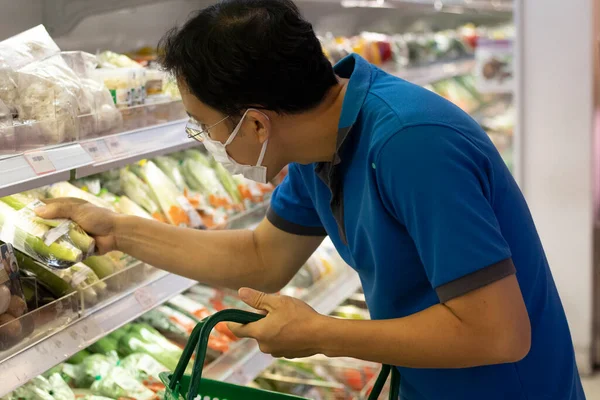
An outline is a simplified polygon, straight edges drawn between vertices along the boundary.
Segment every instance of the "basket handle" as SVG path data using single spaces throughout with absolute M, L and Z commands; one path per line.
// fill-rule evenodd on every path
M 204 363 L 210 334 L 213 328 L 220 322 L 232 322 L 245 324 L 257 322 L 266 316 L 254 313 L 235 309 L 228 309 L 216 313 L 198 323 L 192 332 L 189 340 L 184 349 L 181 357 L 169 383 L 169 388 L 172 392 L 179 393 L 178 387 L 193 353 L 196 347 L 196 356 L 193 367 L 190 386 L 188 391 L 187 400 L 195 400 L 201 381 Z M 390 400 L 396 400 L 399 396 L 399 391 L 400 375 L 398 369 L 385 364 L 376 381 L 369 397 L 369 400 L 377 400 L 382 391 L 391 370 L 392 377 L 391 378 Z
M 188 400 L 194 400 L 197 395 L 202 376 L 203 368 L 210 334 L 213 328 L 220 322 L 232 322 L 244 324 L 255 322 L 265 317 L 264 315 L 233 309 L 228 309 L 216 313 L 211 316 L 206 318 L 196 325 L 185 347 L 182 355 L 169 383 L 169 389 L 174 392 L 179 392 L 178 387 L 193 353 L 196 348 L 196 356 L 193 367 L 191 381 L 187 397 Z
M 388 365 L 383 365 L 382 369 L 378 377 L 368 398 L 368 400 L 377 400 L 383 390 L 383 389 L 391 370 L 391 380 L 389 398 L 391 400 L 397 400 L 399 397 L 400 377 L 400 373 L 396 367 Z

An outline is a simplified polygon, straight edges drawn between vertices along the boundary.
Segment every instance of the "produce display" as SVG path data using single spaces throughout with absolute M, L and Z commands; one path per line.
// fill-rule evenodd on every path
M 250 309 L 237 296 L 236 292 L 197 285 L 185 293 L 174 297 L 166 303 L 140 316 L 137 320 L 122 327 L 102 338 L 92 345 L 2 399 L 7 400 L 52 400 L 83 398 L 95 400 L 121 399 L 125 398 L 147 400 L 162 398 L 164 387 L 157 374 L 174 370 L 182 354 L 182 350 L 196 324 L 216 312 L 227 308 Z M 209 339 L 206 362 L 210 363 L 229 350 L 239 339 L 232 334 L 226 324 L 218 324 Z M 309 271 L 315 282 L 335 273 L 336 269 L 333 265 L 316 269 L 312 259 L 300 271 Z M 332 250 L 325 246 L 318 249 L 314 257 L 333 262 L 329 255 Z M 305 288 L 292 288 L 294 280 L 284 290 L 302 295 L 308 286 L 304 281 Z
M 160 221 L 178 226 L 201 229 L 225 227 L 229 218 L 263 204 L 273 190 L 273 185 L 260 185 L 231 175 L 211 158 L 198 150 L 188 150 L 152 160 L 144 160 L 121 169 L 69 182 L 60 182 L 26 192 L 0 198 L 0 242 L 12 244 L 28 296 L 24 299 L 35 308 L 47 304 L 77 291 L 83 308 L 90 307 L 110 298 L 134 282 L 146 278 L 124 273 L 128 268 L 138 264 L 134 259 L 120 252 L 112 252 L 102 256 L 94 255 L 95 241 L 70 220 L 43 220 L 33 212 L 48 198 L 68 197 L 81 199 L 108 210 Z M 183 345 L 194 325 L 203 317 L 225 306 L 221 304 L 204 306 L 196 301 L 200 298 L 196 292 L 189 300 L 175 298 L 166 306 L 152 311 L 149 315 L 155 321 L 169 321 L 172 329 L 163 331 Z M 14 328 L 11 317 L 0 314 L 0 335 L 3 329 L 11 333 L 15 340 L 1 343 L 6 347 L 12 346 L 28 335 L 28 331 Z M 226 327 L 219 327 L 210 342 L 220 354 L 228 349 L 232 336 Z M 185 170 L 189 160 L 200 166 L 198 171 Z M 322 276 L 313 272 L 311 276 L 317 279 Z
M 27 333 L 21 320 L 17 320 L 27 312 L 27 305 L 19 277 L 19 268 L 15 258 L 13 248 L 8 244 L 0 245 L 0 351 L 16 342 L 23 333 Z

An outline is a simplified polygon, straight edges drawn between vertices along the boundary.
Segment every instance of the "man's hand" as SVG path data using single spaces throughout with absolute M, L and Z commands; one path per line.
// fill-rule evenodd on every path
M 319 314 L 308 305 L 300 300 L 285 296 L 271 295 L 243 287 L 239 292 L 240 298 L 246 303 L 256 309 L 266 312 L 266 317 L 258 322 L 242 325 L 230 323 L 229 327 L 235 335 L 241 338 L 252 338 L 258 341 L 259 347 L 262 352 L 276 357 L 293 358 L 301 358 L 311 356 L 319 353 L 318 344 L 313 340 L 315 337 L 314 332 L 319 328 L 320 322 L 328 317 Z
M 63 218 L 70 219 L 77 223 L 80 227 L 94 238 L 96 242 L 96 246 L 99 254 L 104 254 L 111 251 L 116 250 L 116 244 L 115 233 L 117 214 L 111 211 L 93 205 L 83 200 L 72 198 L 64 198 L 60 199 L 55 199 L 43 200 L 48 205 L 36 209 L 35 211 L 39 217 L 48 219 Z

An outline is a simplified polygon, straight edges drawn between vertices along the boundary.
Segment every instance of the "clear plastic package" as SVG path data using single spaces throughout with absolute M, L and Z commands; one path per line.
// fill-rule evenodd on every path
M 16 149 L 15 144 L 15 139 L 13 123 L 13 119 L 11 110 L 0 99 L 0 158 L 4 155 L 10 155 L 14 153 Z
M 16 249 L 45 264 L 58 268 L 67 268 L 93 254 L 95 243 L 94 239 L 90 237 L 77 225 L 69 220 L 45 220 L 36 216 L 34 209 L 43 205 L 42 201 L 36 200 L 26 203 L 28 199 L 16 195 L 0 198 L 0 240 L 13 245 Z
M 2 244 L 0 247 L 0 350 L 3 350 L 17 343 L 22 339 L 24 332 L 22 324 L 18 319 L 28 311 L 19 276 L 19 268 L 11 244 Z
M 136 83 L 133 69 L 127 68 L 118 68 L 116 69 L 99 69 L 93 70 L 90 74 L 91 78 L 104 85 L 108 88 L 110 94 L 116 107 L 121 109 L 130 107 L 134 105 L 134 94 L 136 86 Z
M 78 114 L 90 112 L 90 107 L 86 100 L 77 77 L 60 56 L 56 55 L 46 59 L 29 64 L 17 71 L 17 82 L 19 98 L 17 105 L 18 119 L 22 121 L 35 121 L 41 137 L 16 137 L 22 147 L 29 145 L 46 145 L 70 142 L 77 139 L 78 131 Z
M 80 107 L 80 126 L 79 139 L 82 140 L 100 135 L 104 133 L 109 133 L 122 125 L 122 115 L 116 107 L 110 92 L 104 84 L 92 78 L 97 62 L 96 56 L 82 51 L 61 52 L 62 58 L 78 77 L 85 100 L 90 105 L 90 113 L 86 114 Z
M 43 25 L 39 25 L 0 42 L 0 53 L 13 70 L 19 69 L 33 62 L 45 59 L 54 55 L 60 52 L 60 48 L 52 39 Z

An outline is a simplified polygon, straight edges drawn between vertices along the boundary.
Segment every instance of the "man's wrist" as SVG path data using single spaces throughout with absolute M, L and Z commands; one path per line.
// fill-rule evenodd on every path
M 120 214 L 115 214 L 114 217 L 112 234 L 114 238 L 115 248 L 114 250 L 119 251 L 124 251 L 125 243 L 123 243 L 126 238 L 131 237 L 134 233 L 135 224 L 132 222 L 135 218 L 128 215 Z
M 313 332 L 312 336 L 314 340 L 314 345 L 318 354 L 322 354 L 328 357 L 338 357 L 342 356 L 339 352 L 339 346 L 342 334 L 342 320 L 328 316 L 320 315 L 314 325 L 312 332 Z

